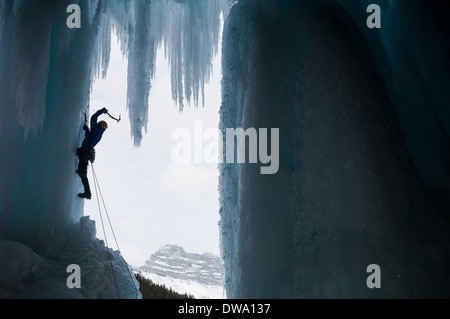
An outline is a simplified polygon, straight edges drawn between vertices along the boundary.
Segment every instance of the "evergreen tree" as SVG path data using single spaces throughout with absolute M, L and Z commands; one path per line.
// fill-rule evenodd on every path
M 142 299 L 194 299 L 193 295 L 184 294 L 180 294 L 174 291 L 170 288 L 168 288 L 164 285 L 155 284 L 151 280 L 144 277 L 138 273 L 134 274 L 139 283 L 140 287 L 139 289 L 142 295 Z

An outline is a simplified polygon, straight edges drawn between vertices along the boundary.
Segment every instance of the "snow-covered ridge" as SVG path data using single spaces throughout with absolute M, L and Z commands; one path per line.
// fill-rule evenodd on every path
M 224 272 L 223 262 L 221 258 L 211 253 L 198 254 L 186 252 L 183 248 L 175 245 L 166 245 L 153 254 L 151 256 L 143 266 L 134 268 L 135 271 L 150 279 L 155 283 L 164 285 L 180 293 L 186 293 L 191 294 L 197 298 L 223 298 Z

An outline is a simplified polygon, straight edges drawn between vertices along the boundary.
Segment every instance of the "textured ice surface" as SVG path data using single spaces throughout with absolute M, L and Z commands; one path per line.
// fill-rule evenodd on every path
M 221 164 L 220 188 L 221 198 L 221 230 L 222 250 L 225 260 L 227 296 L 237 298 L 306 298 L 425 297 L 449 296 L 448 210 L 450 141 L 448 132 L 449 92 L 449 31 L 444 22 L 447 5 L 440 1 L 431 6 L 420 1 L 379 1 L 382 8 L 382 29 L 372 31 L 365 26 L 369 1 L 289 1 L 241 0 L 231 10 L 225 25 L 223 44 L 223 103 L 221 111 L 221 129 L 232 127 L 280 127 L 280 169 L 276 175 L 260 175 L 257 166 L 250 164 Z M 366 287 L 367 266 L 374 263 L 381 266 L 383 288 L 370 290 Z

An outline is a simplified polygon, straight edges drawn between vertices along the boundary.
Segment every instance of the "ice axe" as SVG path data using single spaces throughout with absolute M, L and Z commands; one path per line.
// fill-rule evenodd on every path
M 117 118 L 113 116 L 108 112 L 106 114 L 112 119 L 116 121 L 117 121 L 118 124 L 121 120 L 121 116 L 119 113 L 119 118 Z
M 121 121 L 121 117 L 120 113 L 118 118 L 117 118 L 113 116 L 108 112 L 104 113 L 107 114 L 110 118 L 114 120 L 118 123 Z M 94 111 L 96 111 L 95 109 Z M 86 114 L 85 115 L 86 117 Z

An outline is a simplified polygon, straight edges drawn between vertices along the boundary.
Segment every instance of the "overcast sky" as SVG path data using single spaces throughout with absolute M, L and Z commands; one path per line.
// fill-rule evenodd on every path
M 111 60 L 106 80 L 100 80 L 95 83 L 91 97 L 91 113 L 105 106 L 114 117 L 121 114 L 122 120 L 119 124 L 105 116 L 100 117 L 108 122 L 109 128 L 96 148 L 96 159 L 94 166 L 121 251 L 127 262 L 135 266 L 140 266 L 157 250 L 165 244 L 176 244 L 184 247 L 187 251 L 200 253 L 209 252 L 219 254 L 219 232 L 218 173 L 217 164 L 175 164 L 171 156 L 172 149 L 178 142 L 171 139 L 172 132 L 179 127 L 186 128 L 194 134 L 194 121 L 202 120 L 203 130 L 213 127 L 218 128 L 221 90 L 220 53 L 216 58 L 214 64 L 214 73 L 209 84 L 205 88 L 205 107 L 194 108 L 186 106 L 182 114 L 171 99 L 170 73 L 162 51 L 158 54 L 155 77 L 150 94 L 150 102 L 148 132 L 144 137 L 141 147 L 134 148 L 130 133 L 130 126 L 126 109 L 127 75 L 127 61 L 123 59 L 118 45 L 114 38 L 112 42 Z M 97 222 L 97 237 L 103 239 L 91 168 L 88 174 L 93 195 L 92 201 L 86 201 L 85 214 Z M 111 234 L 107 232 L 108 246 L 116 248 Z

